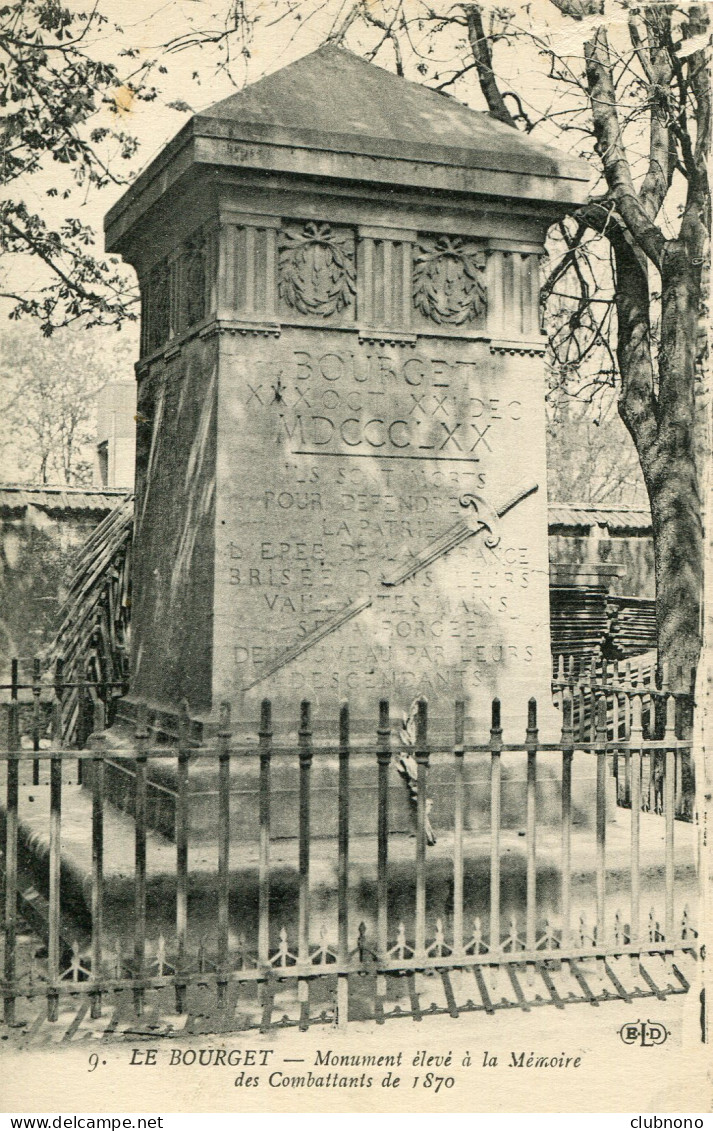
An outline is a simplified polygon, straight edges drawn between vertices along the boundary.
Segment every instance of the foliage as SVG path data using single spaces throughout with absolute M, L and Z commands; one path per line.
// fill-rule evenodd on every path
M 1 460 L 6 476 L 14 462 L 19 479 L 35 483 L 62 483 L 75 487 L 91 484 L 97 394 L 107 381 L 132 377 L 133 342 L 126 335 L 95 329 L 88 334 L 78 327 L 58 331 L 49 342 L 35 329 L 15 327 L 3 330 L 0 336 L 0 394 L 4 407 L 0 430 L 3 451 Z
M 133 48 L 118 51 L 121 60 L 128 63 L 127 74 L 121 74 L 116 63 L 100 58 L 97 49 L 102 34 L 120 37 L 121 31 L 94 7 L 88 11 L 63 6 L 58 0 L 20 0 L 0 7 L 0 106 L 3 112 L 0 139 L 0 228 L 4 258 L 4 277 L 0 283 L 0 296 L 13 304 L 11 317 L 34 316 L 45 334 L 84 316 L 86 323 L 115 323 L 138 318 L 137 297 L 130 278 L 116 260 L 103 258 L 96 250 L 96 235 L 90 227 L 72 215 L 75 200 L 96 189 L 129 182 L 123 168 L 136 152 L 136 139 L 123 128 L 126 107 L 136 100 L 153 100 L 158 92 L 149 80 L 157 62 L 148 60 L 135 64 Z M 27 279 L 27 257 L 43 268 L 27 288 L 16 285 L 19 273 Z M 46 201 L 37 200 L 39 184 Z

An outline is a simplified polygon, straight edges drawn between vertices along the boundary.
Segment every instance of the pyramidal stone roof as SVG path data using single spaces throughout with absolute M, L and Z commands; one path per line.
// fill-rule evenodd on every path
M 484 113 L 475 111 L 454 99 L 393 74 L 339 47 L 327 44 L 192 117 L 141 174 L 106 216 L 107 249 L 119 249 L 123 234 L 192 166 L 221 166 L 345 180 L 398 185 L 428 191 L 446 191 L 546 202 L 580 203 L 584 198 L 591 171 L 580 159 L 540 143 Z
M 493 168 L 561 176 L 572 166 L 570 175 L 582 179 L 582 164 L 555 149 L 540 144 L 485 113 L 476 111 L 451 97 L 391 73 L 343 48 L 326 45 L 247 87 L 244 91 L 226 98 L 200 114 L 200 118 L 257 126 L 265 130 L 311 135 L 311 140 L 321 139 L 321 149 L 367 153 L 377 156 L 424 156 L 427 150 L 456 150 L 451 163 L 481 166 L 485 160 Z

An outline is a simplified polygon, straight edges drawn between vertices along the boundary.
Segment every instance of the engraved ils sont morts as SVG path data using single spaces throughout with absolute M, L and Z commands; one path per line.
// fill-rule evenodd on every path
M 483 718 L 494 694 L 503 700 L 503 726 L 522 731 L 528 697 L 537 697 L 545 730 L 549 697 L 548 585 L 544 400 L 538 274 L 546 229 L 586 192 L 587 168 L 455 102 L 329 46 L 309 55 L 190 120 L 107 216 L 107 245 L 136 267 L 142 291 L 142 357 L 139 363 L 136 520 L 131 695 L 173 710 L 186 697 L 194 714 L 210 724 L 222 699 L 233 703 L 233 718 L 250 730 L 263 695 L 271 696 L 277 718 L 292 719 L 302 697 L 330 718 L 348 696 L 355 725 L 370 719 L 380 695 L 406 710 L 417 695 L 427 695 L 434 727 L 451 716 L 453 697 L 465 698 L 469 715 Z

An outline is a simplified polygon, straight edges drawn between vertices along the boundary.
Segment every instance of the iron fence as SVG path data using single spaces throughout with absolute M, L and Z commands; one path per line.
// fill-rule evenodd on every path
M 551 962 L 567 962 L 576 980 L 587 987 L 582 961 L 591 960 L 624 993 L 607 959 L 614 956 L 669 955 L 697 947 L 687 908 L 676 907 L 675 829 L 677 768 L 691 745 L 676 733 L 676 696 L 665 695 L 663 735 L 646 736 L 643 713 L 650 690 L 615 691 L 625 703 L 625 733 L 612 734 L 607 711 L 608 688 L 595 689 L 593 726 L 585 739 L 574 725 L 576 692 L 565 679 L 558 690 L 564 723 L 558 742 L 539 741 L 536 700 L 530 700 L 524 741 L 514 743 L 503 738 L 499 699 L 493 699 L 489 733 L 482 743 L 466 735 L 465 703 L 455 701 L 451 744 L 429 742 L 427 702 L 418 700 L 413 744 L 415 831 L 411 864 L 413 906 L 396 917 L 391 905 L 392 833 L 390 823 L 389 767 L 401 745 L 391 726 L 389 701 L 380 700 L 374 742 L 354 741 L 348 705 L 343 703 L 331 737 L 315 739 L 311 703 L 301 703 L 296 742 L 275 738 L 270 699 L 263 700 L 256 741 L 237 739 L 231 732 L 230 708 L 224 704 L 215 740 L 198 746 L 192 740 L 187 704 L 181 712 L 176 742 L 153 741 L 145 705 L 139 705 L 132 750 L 111 747 L 104 699 L 90 687 L 94 732 L 89 749 L 69 751 L 63 744 L 63 683 L 59 680 L 49 689 L 52 730 L 49 748 L 22 748 L 18 681 L 8 704 L 8 747 L 0 756 L 6 768 L 3 998 L 6 1020 L 12 1022 L 18 996 L 46 998 L 48 1019 L 56 1019 L 62 994 L 88 994 L 94 1018 L 115 990 L 132 990 L 137 1016 L 149 990 L 173 987 L 177 1013 L 184 1011 L 189 986 L 213 986 L 219 1010 L 232 989 L 259 994 L 265 1027 L 270 1023 L 276 987 L 285 980 L 297 983 L 302 1026 L 308 1025 L 311 988 L 327 979 L 334 990 L 334 1015 L 341 1025 L 349 1018 L 350 978 L 367 974 L 375 977 L 375 1016 L 384 1019 L 388 978 L 438 970 L 446 987 L 454 970 L 472 970 L 487 1010 L 490 1004 L 483 971 L 514 964 L 546 974 Z M 48 767 L 49 806 L 45 885 L 48 906 L 46 967 L 22 972 L 17 966 L 18 850 L 21 829 L 20 770 L 30 762 Z M 118 761 L 131 766 L 133 844 L 130 954 L 105 929 L 105 819 L 111 800 L 106 787 L 106 770 Z M 78 764 L 77 780 L 91 797 L 91 918 L 88 946 L 68 947 L 62 925 L 65 875 L 62 864 L 63 789 L 68 767 Z M 214 766 L 217 776 L 216 922 L 194 946 L 189 929 L 190 768 Z M 231 828 L 231 767 L 240 759 L 258 769 L 257 928 L 254 937 L 234 939 L 230 926 L 231 871 L 237 864 Z M 148 766 L 168 762 L 175 768 L 175 821 L 172 868 L 175 902 L 174 937 L 156 936 L 147 890 Z M 351 800 L 350 773 L 356 756 L 366 758 L 372 769 L 376 799 L 376 913 L 373 925 L 356 920 L 350 901 Z M 313 912 L 311 870 L 315 831 L 312 803 L 313 766 L 323 756 L 336 757 L 336 930 L 332 936 Z M 294 934 L 271 910 L 274 841 L 272 768 L 278 756 L 297 765 L 297 860 Z M 432 922 L 428 915 L 428 802 L 430 766 L 436 754 L 452 766 L 453 831 L 450 846 L 451 913 Z M 466 851 L 465 766 L 476 756 L 487 762 L 489 817 L 480 830 L 488 839 L 489 874 L 487 927 L 469 918 L 464 893 L 474 858 Z M 522 918 L 503 916 L 503 758 L 525 763 L 524 893 Z M 593 761 L 594 922 L 574 913 L 572 892 L 573 762 L 575 756 Z M 544 754 L 559 760 L 558 847 L 557 914 L 545 913 L 538 892 L 538 760 Z M 607 888 L 607 786 L 611 768 L 624 758 L 630 801 L 627 906 L 613 909 Z M 663 878 L 657 884 L 650 913 L 642 906 L 641 833 L 647 759 L 662 759 Z

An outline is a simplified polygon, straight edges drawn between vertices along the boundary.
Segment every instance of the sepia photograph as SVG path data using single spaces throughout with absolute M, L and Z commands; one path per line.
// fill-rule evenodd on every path
M 665 0 L 513 0 L 510 5 L 439 0 L 12 0 L 0 6 L 0 832 L 1 1106 L 4 1113 L 145 1113 L 126 1123 L 8 1121 L 7 1127 L 168 1127 L 162 1113 L 634 1113 L 630 1126 L 701 1127 L 712 1103 L 706 919 L 710 917 L 713 449 L 709 331 L 711 200 L 711 6 Z M 647 1113 L 698 1114 L 693 1122 L 641 1123 Z

